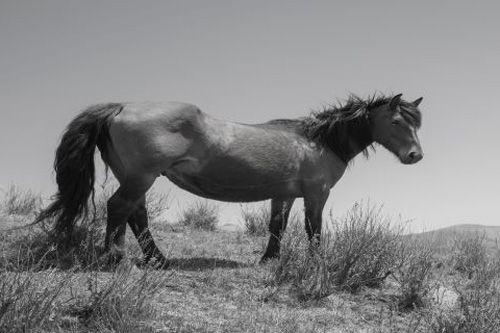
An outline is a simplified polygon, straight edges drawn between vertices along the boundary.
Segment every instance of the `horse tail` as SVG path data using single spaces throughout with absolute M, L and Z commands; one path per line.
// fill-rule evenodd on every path
M 58 189 L 51 204 L 39 214 L 34 223 L 42 222 L 47 219 L 55 221 L 54 232 L 58 233 L 62 232 L 67 236 L 71 235 L 76 222 L 82 218 L 88 218 L 89 212 L 89 199 L 92 195 L 92 203 L 94 199 L 95 168 L 94 161 L 95 148 L 98 147 L 103 158 L 106 159 L 106 149 L 109 138 L 109 121 L 123 109 L 123 104 L 109 103 L 90 106 L 71 121 L 63 134 L 55 155 L 54 167 Z

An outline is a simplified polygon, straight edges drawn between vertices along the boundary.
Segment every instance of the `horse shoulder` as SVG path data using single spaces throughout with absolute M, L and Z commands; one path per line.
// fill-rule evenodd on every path
M 347 164 L 333 152 L 330 149 L 326 148 L 323 154 L 321 163 L 325 171 L 326 177 L 326 183 L 330 188 L 334 186 L 341 178 L 344 174 L 347 168 Z
M 339 181 L 345 172 L 347 165 L 327 147 L 316 146 L 315 148 L 313 143 L 311 143 L 311 148 L 308 152 L 301 169 L 301 177 L 304 189 L 307 192 L 330 189 Z

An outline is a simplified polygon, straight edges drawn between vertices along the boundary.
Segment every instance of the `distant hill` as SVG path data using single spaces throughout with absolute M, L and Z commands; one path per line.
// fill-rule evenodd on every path
M 449 249 L 453 243 L 454 240 L 460 237 L 470 235 L 477 235 L 484 238 L 484 243 L 488 250 L 500 249 L 500 226 L 487 226 L 476 224 L 461 224 L 430 231 L 411 234 L 411 237 L 415 237 L 418 239 L 434 241 L 436 248 Z

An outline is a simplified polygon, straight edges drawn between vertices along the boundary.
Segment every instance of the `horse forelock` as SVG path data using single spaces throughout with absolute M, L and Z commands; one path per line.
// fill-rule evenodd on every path
M 409 122 L 418 128 L 422 127 L 421 126 L 422 120 L 422 116 L 420 110 L 411 103 L 405 101 L 401 101 L 400 106 L 400 112 L 403 117 Z

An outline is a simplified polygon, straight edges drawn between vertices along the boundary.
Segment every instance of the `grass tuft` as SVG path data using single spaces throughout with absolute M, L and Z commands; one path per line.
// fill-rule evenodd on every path
M 102 276 L 96 272 L 89 273 L 86 279 L 87 293 L 76 298 L 64 313 L 67 316 L 75 318 L 84 326 L 90 328 L 103 328 L 115 332 L 135 332 L 141 329 L 144 320 L 155 316 L 156 312 L 153 305 L 154 298 L 159 296 L 166 285 L 169 274 L 145 270 L 137 274 L 134 273 L 135 267 L 129 263 L 122 263 L 107 280 L 103 281 Z
M 62 293 L 63 289 L 66 287 L 73 277 L 72 273 L 59 274 L 56 270 L 51 270 L 36 274 L 32 271 L 26 272 L 13 272 L 8 270 L 0 272 L 0 332 L 36 332 L 40 327 L 50 326 L 57 318 L 58 314 L 66 303 L 58 299 Z

